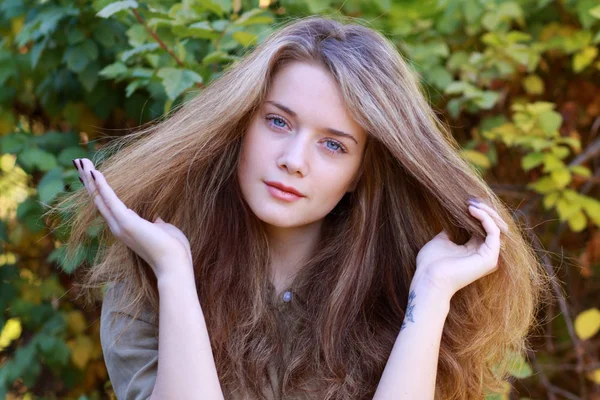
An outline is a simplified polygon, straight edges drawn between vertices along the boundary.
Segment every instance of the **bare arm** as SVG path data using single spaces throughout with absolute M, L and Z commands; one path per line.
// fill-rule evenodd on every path
M 101 172 L 95 169 L 93 163 L 87 159 L 77 159 L 72 162 L 80 173 L 80 177 L 98 210 L 104 218 L 112 234 L 123 243 L 147 262 L 157 277 L 159 297 L 158 362 L 156 377 L 151 399 L 171 398 L 182 399 L 194 399 L 198 398 L 219 399 L 223 398 L 212 353 L 207 329 L 196 290 L 190 245 L 184 233 L 175 226 L 157 218 L 152 222 L 140 217 L 134 210 L 128 208 L 118 197 Z
M 163 275 L 158 281 L 159 301 L 159 357 L 156 381 L 151 399 L 164 399 L 168 398 L 187 399 L 224 399 L 217 374 L 207 329 L 196 290 L 196 286 L 191 268 L 173 268 L 175 272 Z
M 509 227 L 493 208 L 481 201 L 469 200 L 469 211 L 472 216 L 480 220 L 486 232 L 485 238 L 481 239 L 475 234 L 463 245 L 458 245 L 450 240 L 448 233 L 444 229 L 423 246 L 417 255 L 417 267 L 409 291 L 409 301 L 404 322 L 384 370 L 374 397 L 376 400 L 399 399 L 434 399 L 438 360 L 444 324 L 450 309 L 450 300 L 457 291 L 497 269 L 500 247 L 500 233 L 507 233 Z
M 449 299 L 436 295 L 424 285 L 418 285 L 413 283 L 410 288 L 406 316 L 387 363 L 374 396 L 374 400 L 401 399 L 434 399 L 436 376 L 440 345 L 444 323 L 449 311 Z

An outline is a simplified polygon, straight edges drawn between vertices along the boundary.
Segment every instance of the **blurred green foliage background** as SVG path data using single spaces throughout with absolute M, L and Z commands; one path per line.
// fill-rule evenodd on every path
M 0 5 L 0 310 L 0 397 L 11 399 L 57 398 L 88 399 L 114 397 L 102 357 L 99 339 L 99 309 L 88 310 L 76 301 L 76 288 L 71 285 L 78 268 L 91 261 L 97 247 L 81 248 L 76 263 L 65 264 L 61 245 L 70 232 L 53 229 L 57 222 L 43 219 L 42 214 L 62 193 L 80 189 L 81 184 L 70 160 L 81 157 L 93 158 L 110 135 L 122 135 L 144 123 L 154 120 L 193 96 L 286 19 L 313 14 L 354 17 L 389 37 L 420 77 L 430 101 L 462 146 L 463 155 L 515 212 L 514 216 L 531 234 L 531 240 L 549 272 L 556 277 L 557 304 L 547 304 L 539 314 L 550 321 L 542 331 L 532 332 L 533 351 L 524 357 L 515 355 L 515 368 L 504 393 L 490 394 L 487 399 L 600 399 L 600 365 L 598 358 L 600 320 L 598 280 L 600 269 L 600 203 L 598 199 L 600 136 L 600 2 L 596 0 L 366 0 L 289 0 L 283 1 L 213 0 L 91 1 L 79 0 L 1 0 Z

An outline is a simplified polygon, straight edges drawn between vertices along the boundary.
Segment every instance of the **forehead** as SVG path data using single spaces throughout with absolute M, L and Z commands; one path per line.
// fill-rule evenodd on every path
M 362 128 L 352 118 L 345 107 L 340 89 L 336 81 L 325 68 L 317 64 L 301 62 L 290 62 L 275 73 L 268 95 L 267 99 L 284 105 L 295 112 L 299 123 L 305 123 L 320 128 L 330 127 L 342 131 L 350 133 L 360 140 L 364 134 Z M 265 102 L 264 107 L 276 107 Z

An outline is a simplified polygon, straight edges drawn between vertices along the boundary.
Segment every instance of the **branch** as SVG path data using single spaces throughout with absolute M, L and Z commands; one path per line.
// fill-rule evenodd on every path
M 131 9 L 136 18 L 144 27 L 148 32 L 156 41 L 159 45 L 161 47 L 175 60 L 180 67 L 184 67 L 184 64 L 179 58 L 160 38 L 154 31 L 149 28 L 146 22 L 136 9 Z M 198 82 L 197 85 L 199 87 L 203 87 L 202 82 Z

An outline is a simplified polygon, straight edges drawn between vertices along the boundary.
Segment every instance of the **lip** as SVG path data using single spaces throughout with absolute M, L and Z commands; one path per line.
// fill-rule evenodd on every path
M 293 187 L 286 186 L 283 184 L 279 182 L 271 181 L 266 181 L 265 183 L 270 186 L 272 186 L 286 192 L 294 194 L 300 197 L 305 197 L 303 194 Z
M 274 196 L 283 200 L 293 201 L 301 198 L 305 196 L 297 190 L 295 188 L 286 186 L 279 182 L 269 181 L 264 182 L 268 187 L 270 193 Z

